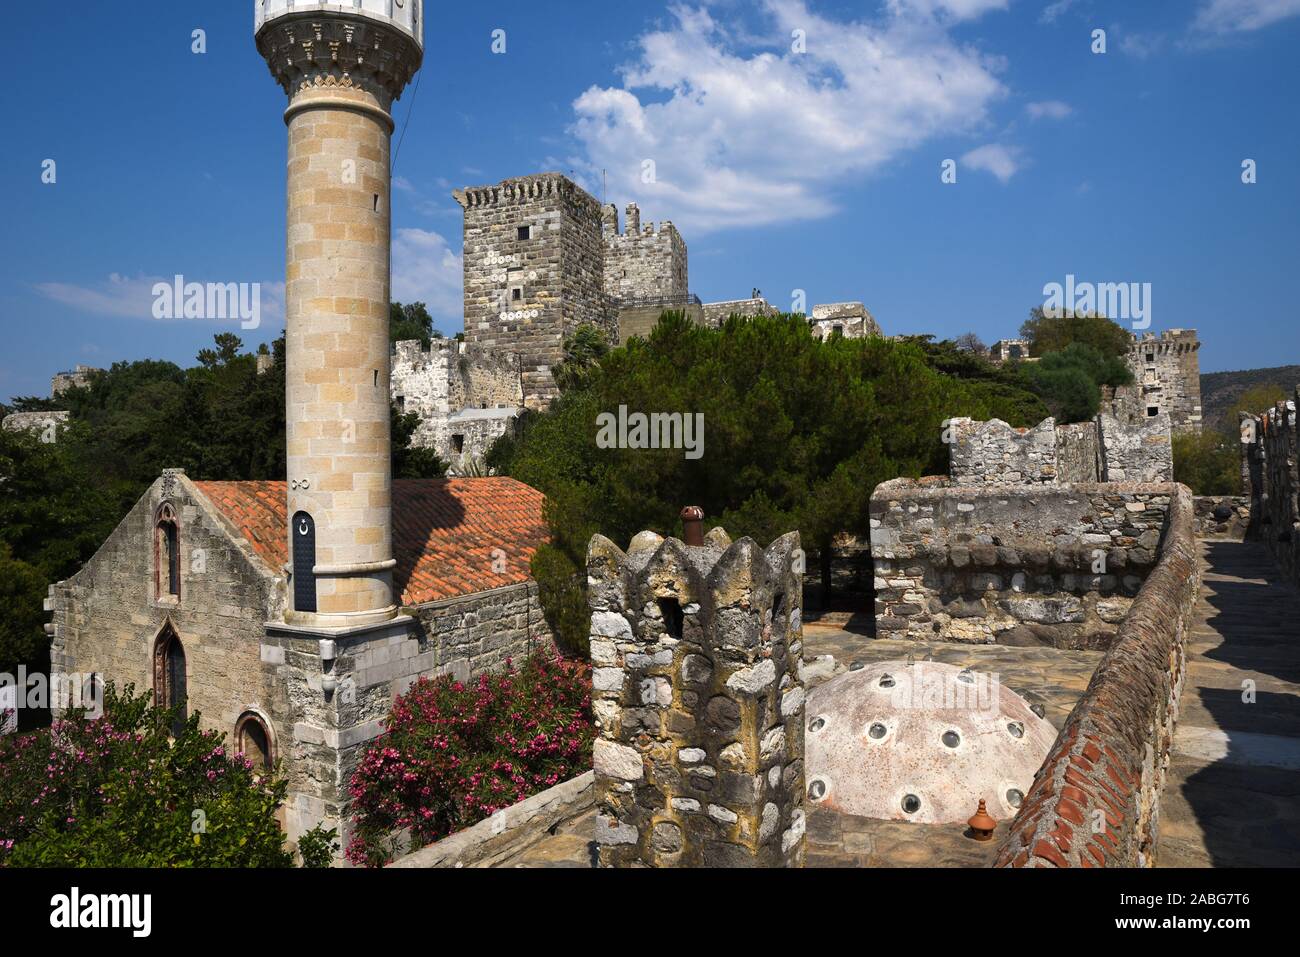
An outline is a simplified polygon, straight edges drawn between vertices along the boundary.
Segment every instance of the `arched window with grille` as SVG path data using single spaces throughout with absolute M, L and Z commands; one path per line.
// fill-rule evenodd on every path
M 159 599 L 169 598 L 180 600 L 180 557 L 179 524 L 175 508 L 169 501 L 159 506 L 155 518 L 155 574 L 156 594 Z

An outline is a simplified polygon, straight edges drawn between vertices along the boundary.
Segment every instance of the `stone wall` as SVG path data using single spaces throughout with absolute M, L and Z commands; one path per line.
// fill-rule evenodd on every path
M 695 301 L 683 299 L 679 301 L 670 301 L 655 304 L 620 308 L 618 312 L 618 345 L 625 345 L 634 336 L 647 338 L 665 311 L 681 311 L 693 322 L 700 325 L 704 324 L 704 314 L 702 305 Z
M 1194 330 L 1172 329 L 1158 335 L 1147 333 L 1133 339 L 1125 359 L 1135 381 L 1128 385 L 1103 389 L 1103 409 L 1124 423 L 1132 424 L 1157 415 L 1168 415 L 1174 433 L 1201 433 L 1203 416 L 1200 387 L 1199 354 L 1200 343 Z
M 83 388 L 88 387 L 95 373 L 105 371 L 97 368 L 79 364 L 70 371 L 56 373 L 51 379 L 51 397 L 56 397 L 71 388 Z
M 1056 426 L 1051 417 L 1031 429 L 1013 427 L 998 419 L 976 422 L 968 418 L 954 418 L 945 423 L 945 438 L 949 444 L 951 478 L 957 484 L 1068 484 L 1113 481 L 1172 482 L 1172 450 L 1167 416 L 1126 422 L 1104 413 L 1092 422 Z
M 42 411 L 40 412 L 19 412 L 6 415 L 0 423 L 0 428 L 6 431 L 33 431 L 39 433 L 42 441 L 49 442 L 57 441 L 57 433 L 68 426 L 71 413 L 67 411 Z
M 725 301 L 702 304 L 704 325 L 718 327 L 733 314 L 748 317 L 777 314 L 779 310 L 761 298 L 751 298 L 745 300 Z
M 963 484 L 1002 483 L 1040 484 L 1057 482 L 1058 476 L 1055 422 L 1050 417 L 1032 429 L 1014 428 L 1001 420 L 975 422 L 968 418 L 949 419 L 945 428 L 949 433 L 950 474 L 954 481 Z
M 961 486 L 939 477 L 919 480 L 900 479 L 878 485 L 871 499 L 871 541 L 875 575 L 877 636 L 883 637 L 1081 648 L 1106 648 L 1114 641 L 1115 629 L 1155 563 L 1173 486 L 1105 483 L 1064 486 L 991 485 Z
M 641 224 L 639 210 L 634 202 L 627 205 L 627 227 L 621 234 L 618 229 L 617 212 L 613 205 L 604 206 L 603 222 L 604 258 L 604 291 L 612 300 L 625 300 L 685 296 L 689 291 L 687 249 L 684 240 L 670 221 Z
M 1243 416 L 1242 423 L 1243 484 L 1251 502 L 1249 537 L 1263 541 L 1272 553 L 1286 577 L 1300 585 L 1300 476 L 1298 472 L 1297 409 L 1300 405 L 1300 386 L 1294 398 L 1283 401 L 1259 416 Z
M 857 339 L 882 335 L 880 327 L 863 303 L 857 302 L 838 303 L 814 305 L 810 319 L 813 335 L 822 340 L 837 334 L 846 338 Z
M 1161 798 L 1185 674 L 1185 645 L 1200 585 L 1191 493 L 1181 484 L 1171 489 L 1168 526 L 1158 562 L 1120 626 L 1117 638 L 1100 663 L 1086 691 L 1073 710 L 998 850 L 998 867 L 1148 867 L 1154 864 Z
M 293 711 L 280 678 L 283 658 L 263 647 L 264 623 L 269 616 L 284 617 L 284 580 L 271 572 L 241 539 L 235 540 L 182 472 L 166 471 L 141 498 L 91 559 L 73 576 L 52 586 L 51 669 L 59 673 L 94 673 L 122 688 L 131 682 L 141 694 L 154 688 L 153 657 L 156 643 L 165 626 L 173 628 L 185 652 L 189 711 L 201 713 L 201 728 L 225 733 L 231 739 L 240 716 L 252 710 L 269 724 L 277 757 L 285 757 L 292 791 L 306 783 L 293 759 Z M 179 597 L 160 592 L 155 561 L 155 514 L 164 501 L 171 504 L 177 515 L 181 573 Z
M 464 271 L 465 341 L 490 351 L 519 354 L 525 406 L 544 407 L 557 393 L 550 368 L 563 358 L 563 340 L 581 323 L 592 323 L 613 335 L 611 310 L 604 292 L 602 220 L 599 202 L 559 172 L 508 179 L 495 185 L 468 188 L 452 194 L 464 211 Z
M 510 430 L 524 401 L 518 355 L 507 352 L 492 353 L 456 340 L 434 339 L 426 350 L 417 339 L 393 343 L 391 383 L 392 400 L 400 411 L 419 414 L 420 422 L 410 441 L 414 447 L 431 448 L 457 472 L 471 460 L 482 459 L 495 439 Z
M 1105 481 L 1118 482 L 1170 482 L 1173 477 L 1171 426 L 1169 415 L 1164 414 L 1132 420 L 1126 423 L 1107 413 L 1098 415 L 1101 471 Z
M 627 554 L 602 536 L 593 537 L 588 550 L 589 597 L 592 613 L 593 709 L 599 730 L 594 751 L 599 854 L 601 866 L 802 866 L 804 850 L 803 688 L 797 665 L 802 652 L 801 587 L 794 566 L 799 543 L 797 532 L 786 535 L 763 551 L 747 537 L 733 544 L 715 528 L 698 547 L 644 532 L 634 539 Z

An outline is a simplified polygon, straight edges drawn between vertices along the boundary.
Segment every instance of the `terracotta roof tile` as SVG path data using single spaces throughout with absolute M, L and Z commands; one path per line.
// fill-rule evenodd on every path
M 407 606 L 460 596 L 525 581 L 529 576 L 529 562 L 538 545 L 550 539 L 542 514 L 544 496 L 537 490 L 509 477 L 484 477 L 393 481 L 394 583 Z M 193 483 L 244 536 L 258 555 L 278 574 L 287 560 L 286 483 L 266 481 L 226 482 L 201 481 Z

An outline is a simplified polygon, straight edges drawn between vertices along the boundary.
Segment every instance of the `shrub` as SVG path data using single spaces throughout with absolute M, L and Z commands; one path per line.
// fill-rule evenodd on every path
M 0 865 L 74 867 L 291 867 L 293 860 L 274 815 L 285 794 L 286 782 L 273 775 L 260 775 L 243 755 L 228 753 L 222 734 L 198 730 L 198 714 L 190 716 L 177 736 L 171 740 L 172 712 L 152 707 L 149 694 L 137 697 L 129 684 L 119 696 L 111 684 L 105 689 L 103 717 L 93 720 L 79 710 L 34 733 L 0 739 Z M 329 834 L 318 834 L 313 840 L 328 843 Z
M 420 680 L 394 703 L 385 731 L 371 746 L 351 780 L 355 834 L 345 853 L 352 863 L 380 867 L 398 852 L 398 831 L 409 830 L 412 846 L 422 846 L 479 821 L 499 810 L 590 768 L 594 728 L 590 715 L 590 669 L 586 664 L 566 662 L 552 653 L 534 653 L 517 672 L 508 661 L 505 672 L 481 676 L 469 686 L 447 676 Z
M 1172 438 L 1174 480 L 1187 485 L 1195 495 L 1241 495 L 1240 444 L 1236 437 L 1226 437 L 1219 432 L 1207 431 L 1201 434 L 1175 434 Z

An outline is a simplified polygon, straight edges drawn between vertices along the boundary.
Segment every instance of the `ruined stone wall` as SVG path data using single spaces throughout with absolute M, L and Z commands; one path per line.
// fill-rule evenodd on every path
M 1300 405 L 1300 387 L 1296 388 L 1295 398 L 1282 401 L 1262 415 L 1242 417 L 1243 480 L 1251 502 L 1249 537 L 1263 541 L 1272 553 L 1283 573 L 1290 581 L 1300 584 L 1300 474 L 1298 470 L 1297 409 Z
M 1099 429 L 1096 421 L 1056 426 L 1055 439 L 1058 481 L 1062 483 L 1092 483 L 1102 480 L 1100 457 L 1100 444 Z
M 618 232 L 617 211 L 612 205 L 604 207 L 604 292 L 613 300 L 624 300 L 685 296 L 689 291 L 687 251 L 686 244 L 673 224 L 666 220 L 659 224 L 649 223 L 641 225 L 638 207 L 633 203 L 627 206 L 627 224 L 624 232 Z
M 51 398 L 56 397 L 71 388 L 85 388 L 89 385 L 94 373 L 105 371 L 94 367 L 77 364 L 72 371 L 58 373 L 53 376 L 51 382 Z
M 1171 482 L 1173 477 L 1171 430 L 1170 417 L 1165 414 L 1124 422 L 1109 414 L 1103 413 L 1098 418 L 1101 471 L 1105 481 L 1122 482 Z
M 998 419 L 976 422 L 968 418 L 953 418 L 946 423 L 950 462 L 950 474 L 954 481 L 963 484 L 1002 483 L 1044 484 L 1058 482 L 1056 430 L 1054 420 L 1049 417 L 1032 429 L 1017 429 Z
M 1156 561 L 1173 486 L 1099 483 L 1069 486 L 1008 484 L 960 486 L 940 477 L 919 480 L 900 479 L 878 485 L 871 499 L 871 542 L 875 576 L 877 634 L 881 637 L 1103 649 L 1112 643 L 1116 628 Z
M 0 423 L 0 428 L 6 431 L 36 431 L 44 442 L 56 442 L 58 433 L 68 426 L 71 413 L 67 411 L 45 411 L 43 412 L 17 412 L 6 415 Z
M 863 303 L 855 302 L 814 305 L 810 319 L 811 328 L 815 337 L 824 340 L 835 334 L 852 339 L 858 339 L 882 335 L 880 327 Z
M 456 340 L 434 339 L 426 350 L 417 339 L 393 344 L 391 387 L 393 401 L 400 411 L 419 414 L 420 422 L 410 441 L 413 447 L 431 448 L 455 469 L 484 456 L 495 439 L 510 430 L 523 403 L 519 358 L 515 353 L 492 353 Z
M 799 543 L 797 532 L 784 536 L 763 551 L 747 537 L 733 544 L 716 528 L 697 548 L 644 531 L 634 539 L 627 554 L 602 536 L 593 537 L 588 552 L 589 597 L 592 613 L 593 709 L 599 730 L 594 749 L 599 854 L 601 866 L 802 866 L 804 851 L 803 689 L 798 669 L 802 649 L 801 586 L 794 565 Z
M 996 864 L 1003 867 L 1153 867 L 1162 794 L 1185 675 L 1185 646 L 1200 585 L 1191 493 L 1182 485 L 1171 489 L 1168 526 L 1158 562 L 1120 625 L 1117 638 L 1098 666 L 1088 688 L 1072 712 L 1000 846 Z
M 453 194 L 464 211 L 464 289 L 466 342 L 493 352 L 519 354 L 525 406 L 544 407 L 557 394 L 550 368 L 562 359 L 564 338 L 582 323 L 596 324 L 612 335 L 612 320 L 604 292 L 604 249 L 599 202 L 558 172 L 510 179 L 496 185 L 468 188 Z

